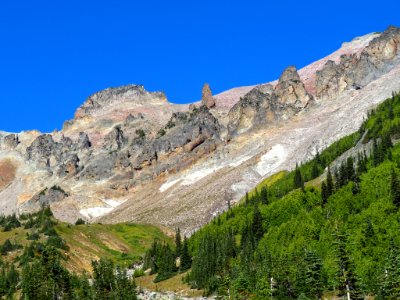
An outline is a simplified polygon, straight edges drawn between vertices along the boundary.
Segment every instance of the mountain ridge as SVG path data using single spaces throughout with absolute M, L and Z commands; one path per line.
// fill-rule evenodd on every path
M 179 226 L 187 233 L 191 232 L 234 203 L 266 176 L 283 169 L 291 169 L 298 162 L 302 162 L 337 139 L 357 129 L 368 109 L 386 99 L 392 92 L 400 89 L 399 58 L 400 30 L 390 26 L 384 33 L 367 35 L 346 43 L 336 52 L 299 70 L 290 67 L 284 71 L 281 80 L 253 87 L 240 87 L 215 95 L 215 107 L 209 108 L 197 102 L 193 104 L 174 104 L 169 102 L 163 93 L 145 91 L 143 86 L 135 85 L 107 89 L 91 95 L 76 112 L 74 119 L 67 121 L 61 131 L 45 134 L 35 131 L 28 131 L 17 134 L 0 133 L 0 163 L 7 169 L 16 168 L 15 178 L 8 180 L 0 191 L 0 207 L 7 213 L 37 210 L 43 203 L 51 205 L 56 217 L 71 222 L 82 216 L 94 221 L 113 223 L 132 221 L 159 224 L 173 228 Z

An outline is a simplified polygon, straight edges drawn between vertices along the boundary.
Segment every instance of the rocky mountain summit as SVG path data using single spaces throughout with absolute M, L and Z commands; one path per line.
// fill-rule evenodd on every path
M 111 223 L 129 221 L 153 223 L 173 228 L 179 226 L 188 234 L 228 207 L 228 202 L 234 203 L 261 180 L 280 170 L 293 168 L 296 163 L 302 162 L 337 139 L 357 129 L 369 109 L 400 89 L 400 28 L 389 27 L 385 32 L 366 35 L 344 44 L 339 50 L 324 58 L 299 70 L 292 66 L 285 69 L 277 81 L 248 87 L 239 87 L 213 96 L 209 85 L 205 84 L 202 91 L 202 100 L 188 105 L 171 104 L 163 93 L 146 91 L 142 85 L 130 85 L 109 89 L 93 94 L 77 109 L 74 119 L 66 121 L 61 131 L 44 134 L 34 131 L 15 133 L 0 132 L 0 210 L 6 214 L 37 210 L 42 204 L 50 204 L 56 216 L 63 220 L 73 222 L 78 218 Z

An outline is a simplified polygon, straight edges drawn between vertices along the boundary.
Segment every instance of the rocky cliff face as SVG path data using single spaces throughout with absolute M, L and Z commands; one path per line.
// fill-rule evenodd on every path
M 250 129 L 273 123 L 281 120 L 285 120 L 297 113 L 305 109 L 308 105 L 312 104 L 313 98 L 306 90 L 295 67 L 291 66 L 284 71 L 275 87 L 270 84 L 260 85 L 251 90 L 233 106 L 229 113 L 229 118 L 228 129 L 230 136 L 238 133 L 242 133 Z
M 131 221 L 152 223 L 172 227 L 180 226 L 186 234 L 199 227 L 228 206 L 227 202 L 234 203 L 262 179 L 280 170 L 293 168 L 296 162 L 302 162 L 340 137 L 357 129 L 368 109 L 400 89 L 400 29 L 391 26 L 384 33 L 368 35 L 345 44 L 336 52 L 300 70 L 289 66 L 276 81 L 252 87 L 239 87 L 212 97 L 209 87 L 203 88 L 203 101 L 190 105 L 177 105 L 168 102 L 163 93 L 146 91 L 142 85 L 132 85 L 107 89 L 90 96 L 76 112 L 74 119 L 66 122 L 62 131 L 48 134 L 30 131 L 13 134 L 0 132 L 0 210 L 6 214 L 14 212 L 20 213 L 37 209 L 43 204 L 50 204 L 58 218 L 71 222 L 81 217 L 90 221 L 113 222 Z
M 337 96 L 345 90 L 352 89 L 360 89 L 380 76 L 388 72 L 399 63 L 400 43 L 400 29 L 395 27 L 389 27 L 386 31 L 371 41 L 358 56 L 357 54 L 342 55 L 338 64 L 330 60 L 328 60 L 323 68 L 316 73 L 316 96 L 324 100 L 333 98 Z

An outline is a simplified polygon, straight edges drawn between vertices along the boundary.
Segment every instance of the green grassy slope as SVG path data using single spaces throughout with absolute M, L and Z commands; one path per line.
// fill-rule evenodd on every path
M 108 258 L 118 265 L 127 266 L 141 259 L 145 252 L 150 246 L 154 239 L 164 240 L 169 243 L 172 243 L 172 238 L 167 236 L 160 228 L 151 225 L 131 224 L 127 223 L 111 225 L 93 224 L 73 225 L 60 222 L 53 219 L 55 223 L 54 227 L 59 236 L 66 243 L 68 250 L 62 250 L 63 254 L 67 258 L 64 262 L 68 269 L 75 272 L 91 271 L 91 264 L 92 260 L 97 260 L 101 258 Z M 0 225 L 0 245 L 3 245 L 8 238 L 14 245 L 15 243 L 26 246 L 33 242 L 27 239 L 27 235 L 33 232 L 39 232 L 32 228 L 26 229 L 23 226 L 4 232 Z M 14 251 L 3 257 L 4 260 L 13 259 L 22 253 L 24 249 L 20 249 Z M 45 243 L 47 239 L 46 234 L 40 234 L 39 241 Z

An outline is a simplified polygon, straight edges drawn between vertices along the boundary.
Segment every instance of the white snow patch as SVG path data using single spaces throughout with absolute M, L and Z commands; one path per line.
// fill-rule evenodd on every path
M 230 167 L 238 167 L 240 165 L 244 162 L 252 158 L 253 156 L 251 155 L 247 155 L 249 156 L 245 156 L 241 157 L 234 161 L 229 164 Z
M 191 185 L 209 175 L 227 166 L 232 167 L 237 167 L 247 160 L 251 159 L 254 155 L 243 155 L 231 160 L 221 159 L 206 167 L 199 167 L 188 170 L 182 174 L 177 177 L 169 179 L 165 183 L 160 186 L 159 191 L 164 192 L 179 182 L 181 186 L 186 186 Z
M 80 214 L 84 216 L 89 219 L 95 218 L 106 214 L 110 212 L 115 208 L 111 207 L 107 207 L 97 206 L 99 207 L 95 207 L 83 209 L 80 210 Z
M 256 165 L 255 169 L 261 176 L 265 176 L 266 174 L 270 173 L 280 166 L 285 160 L 287 155 L 284 148 L 281 144 L 277 144 L 272 147 L 271 150 L 262 156 L 260 162 Z
M 102 216 L 110 212 L 125 201 L 120 202 L 110 199 L 106 199 L 101 201 L 106 205 L 104 206 L 99 206 L 88 208 L 82 209 L 79 211 L 81 215 L 85 216 L 86 218 L 90 219 Z
M 181 180 L 180 178 L 173 180 L 169 180 L 164 183 L 159 189 L 160 192 L 163 192 L 167 190 Z
M 224 166 L 220 165 L 222 166 L 215 166 L 207 168 L 203 168 L 195 171 L 188 174 L 186 174 L 185 178 L 181 184 L 182 185 L 190 185 L 205 177 L 222 168 Z
M 110 199 L 106 199 L 102 201 L 104 202 L 111 207 L 114 208 L 122 204 L 124 202 L 120 202 Z

